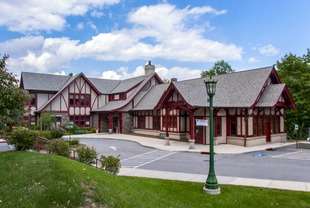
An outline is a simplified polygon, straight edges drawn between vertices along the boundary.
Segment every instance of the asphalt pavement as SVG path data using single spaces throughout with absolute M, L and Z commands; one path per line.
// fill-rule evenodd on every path
M 262 151 L 240 154 L 218 154 L 215 156 L 216 174 L 222 176 L 280 180 L 284 180 L 310 182 L 310 150 L 305 150 L 297 149 L 294 145 L 281 148 L 271 151 Z M 187 173 L 200 174 L 207 174 L 208 170 L 208 155 L 197 153 L 165 151 L 142 146 L 135 142 L 111 139 L 80 139 L 80 142 L 90 146 L 93 146 L 100 155 L 110 155 L 119 156 L 123 167 L 130 168 Z

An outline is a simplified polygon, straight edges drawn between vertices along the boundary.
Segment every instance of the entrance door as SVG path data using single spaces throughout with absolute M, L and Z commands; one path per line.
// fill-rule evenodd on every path
M 266 137 L 266 142 L 270 142 L 271 140 L 271 124 L 269 118 L 268 120 L 266 119 L 264 123 L 264 129 Z
M 200 144 L 204 144 L 204 132 L 203 134 L 204 130 L 204 127 L 202 126 L 196 126 L 195 131 L 195 143 Z
M 196 120 L 195 122 L 195 143 L 200 144 L 205 144 L 204 133 L 205 126 L 196 126 Z M 195 119 L 205 119 L 204 117 L 200 116 L 196 116 Z
M 119 133 L 119 120 L 117 116 L 114 116 L 113 119 L 113 133 Z

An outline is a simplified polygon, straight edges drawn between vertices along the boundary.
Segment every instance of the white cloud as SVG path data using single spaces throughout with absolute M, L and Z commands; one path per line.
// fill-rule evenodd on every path
M 9 30 L 13 31 L 24 32 L 30 32 L 46 30 L 62 30 L 66 23 L 65 17 L 69 16 L 76 15 L 84 15 L 88 11 L 95 8 L 99 8 L 105 5 L 117 4 L 119 0 L 52 0 L 53 1 L 45 0 L 2 0 L 0 3 L 0 26 L 6 26 Z
M 200 77 L 201 70 L 199 69 L 195 69 L 184 67 L 177 67 L 179 66 L 169 68 L 159 65 L 160 66 L 156 66 L 155 70 L 162 79 L 166 79 L 177 78 L 178 80 L 182 80 L 196 78 Z M 101 75 L 102 78 L 109 79 L 125 79 L 138 76 L 144 75 L 144 66 L 138 66 L 131 73 L 128 68 L 124 67 L 122 67 L 116 70 L 111 70 L 103 71 Z
M 103 12 L 99 10 L 94 10 L 89 14 L 93 17 L 99 18 L 104 16 L 104 12 Z
M 250 57 L 248 60 L 249 63 L 256 63 L 260 61 L 254 57 Z
M 27 51 L 36 51 L 42 48 L 44 41 L 44 37 L 42 36 L 26 36 L 18 38 L 9 40 L 4 42 L 0 42 L 0 49 L 1 53 L 4 53 L 13 54 L 16 56 L 25 55 Z
M 279 54 L 280 52 L 280 50 L 271 44 L 268 44 L 259 48 L 258 49 L 259 53 L 266 56 L 274 56 Z
M 105 33 L 100 33 L 83 43 L 67 38 L 49 38 L 42 40 L 41 47 L 39 50 L 27 50 L 24 56 L 14 58 L 12 67 L 18 67 L 18 71 L 26 68 L 27 70 L 52 71 L 69 63 L 70 61 L 82 58 L 90 58 L 100 60 L 119 61 L 142 60 L 158 58 L 162 59 L 171 60 L 197 62 L 213 62 L 220 59 L 231 60 L 239 60 L 242 56 L 242 48 L 230 43 L 225 43 L 209 39 L 204 36 L 203 31 L 194 24 L 190 25 L 187 24 L 187 19 L 193 15 L 197 15 L 209 13 L 224 13 L 209 7 L 188 7 L 181 9 L 169 4 L 157 4 L 159 5 L 145 6 L 141 7 L 131 12 L 128 16 L 128 22 L 132 24 L 132 28 L 124 28 Z M 152 43 L 143 41 L 147 38 L 153 39 Z M 29 40 L 24 41 L 29 43 Z
M 218 10 L 212 7 L 208 6 L 204 6 L 202 7 L 195 7 L 191 9 L 188 9 L 188 13 L 191 14 L 203 14 L 210 13 L 218 15 L 224 14 L 228 11 L 224 10 Z

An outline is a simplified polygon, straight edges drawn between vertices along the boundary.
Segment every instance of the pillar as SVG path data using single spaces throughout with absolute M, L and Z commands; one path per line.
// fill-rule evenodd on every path
M 189 149 L 194 149 L 195 137 L 195 126 L 194 113 L 192 112 L 190 112 L 190 130 Z
M 119 112 L 119 133 L 122 133 L 123 131 L 123 116 L 122 118 L 123 114 L 122 112 Z
M 112 133 L 113 131 L 113 115 L 114 114 L 110 113 L 108 115 L 108 129 L 109 133 Z

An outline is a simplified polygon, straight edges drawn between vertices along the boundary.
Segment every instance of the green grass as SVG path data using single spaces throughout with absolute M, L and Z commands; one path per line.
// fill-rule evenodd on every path
M 180 207 L 189 208 L 200 207 L 237 208 L 248 207 L 253 208 L 257 207 L 261 208 L 280 207 L 297 208 L 310 207 L 310 194 L 304 192 L 282 191 L 278 190 L 233 186 L 221 186 L 222 190 L 222 194 L 218 196 L 210 196 L 202 192 L 202 184 L 198 183 L 170 181 L 141 178 L 113 176 L 89 166 L 62 157 L 25 152 L 0 153 L 0 208 L 9 207 L 31 207 L 88 207 L 86 202 L 96 203 L 98 207 L 116 207 L 123 208 L 127 207 L 136 208 L 169 208 Z

